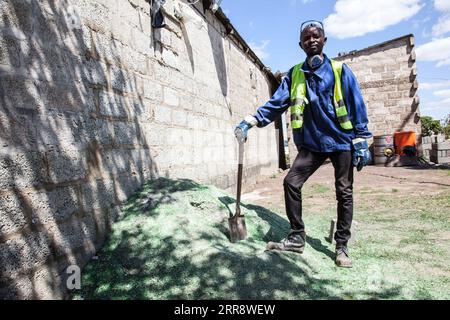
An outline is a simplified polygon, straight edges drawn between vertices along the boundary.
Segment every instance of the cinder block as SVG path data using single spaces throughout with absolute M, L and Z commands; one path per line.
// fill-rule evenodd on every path
M 94 254 L 96 245 L 98 238 L 96 221 L 94 216 L 90 214 L 86 214 L 80 222 L 81 227 L 82 231 L 82 237 L 84 240 L 83 246 L 86 254 L 87 253 L 89 255 Z
M 24 277 L 16 276 L 12 274 L 2 274 L 2 277 L 0 277 L 0 297 L 4 300 L 28 300 L 33 299 L 33 288 L 32 281 L 28 277 Z
M 441 164 L 445 164 L 450 163 L 450 157 L 446 156 L 448 157 L 438 157 L 436 163 Z
M 30 209 L 24 201 L 20 194 L 14 193 L 0 195 L 0 238 L 5 235 L 14 233 L 18 231 L 27 226 L 28 222 L 27 214 L 30 214 Z
M 81 60 L 79 57 L 71 55 L 71 54 L 67 47 L 64 51 L 60 49 L 64 44 L 60 41 L 55 41 L 59 35 L 52 30 L 49 34 L 40 34 L 37 32 L 32 39 L 33 49 L 30 49 L 31 53 L 24 57 L 26 67 L 32 76 L 38 79 L 49 82 L 55 85 L 67 85 L 78 81 L 81 74 L 79 67 Z M 51 61 L 51 63 L 42 63 L 42 56 L 45 56 L 46 61 Z
M 85 148 L 89 141 L 88 134 L 88 120 L 82 113 L 66 112 L 54 110 L 41 114 L 36 120 L 37 134 L 40 150 L 47 151 L 55 148 L 67 150 L 79 150 Z
M 424 136 L 426 137 L 422 137 L 422 144 L 425 149 L 424 145 L 425 146 L 429 146 L 430 149 L 431 147 L 431 142 L 432 144 L 431 137 L 429 136 Z
M 385 72 L 385 67 L 384 65 L 382 66 L 376 66 L 371 68 L 372 73 L 380 73 Z
M 131 164 L 132 170 L 140 174 L 142 174 L 145 172 L 149 171 L 153 171 L 155 168 L 155 164 L 150 151 L 149 149 L 133 149 L 135 150 L 131 150 Z
M 8 189 L 14 187 L 27 188 L 41 185 L 45 180 L 46 171 L 45 170 L 44 159 L 41 153 L 30 151 L 24 151 L 20 149 L 8 147 L 0 148 L 0 178 L 0 189 Z
M 99 1 L 78 1 L 77 5 L 82 15 L 85 22 L 91 29 L 102 32 L 106 31 L 105 29 L 113 20 L 113 16 L 111 10 L 106 6 Z
M 144 181 L 140 180 L 137 176 L 129 175 L 122 175 L 115 179 L 115 184 L 117 197 L 120 202 L 124 202 L 125 201 L 138 190 L 141 188 Z
M 96 230 L 96 234 L 95 247 L 98 251 L 101 248 L 108 234 L 111 230 L 112 225 L 113 221 L 111 221 L 111 218 L 109 213 L 111 209 L 104 209 L 106 210 L 101 209 L 103 210 L 96 210 L 90 213 L 90 214 L 94 220 Z
M 2 75 L 0 83 L 0 91 L 2 94 L 2 102 L 3 108 L 14 109 L 19 106 L 26 109 L 36 109 L 40 106 L 44 105 L 40 91 L 44 84 L 44 83 L 34 79 L 28 79 L 29 75 L 23 75 L 16 74 L 12 75 Z
M 153 47 L 152 37 L 149 36 L 150 32 L 141 32 L 141 30 L 137 29 L 132 29 L 131 46 L 134 49 L 143 54 L 149 54 L 150 51 Z M 150 21 L 146 19 L 145 18 L 145 15 L 141 15 L 144 19 L 142 19 L 144 28 L 147 26 L 147 22 L 149 27 L 150 25 Z
M 138 144 L 142 144 L 142 140 L 139 125 L 137 122 L 117 122 L 114 124 L 115 140 L 116 144 L 129 145 Z
M 159 123 L 167 124 L 171 124 L 172 122 L 172 112 L 176 112 L 171 110 L 171 108 L 163 106 L 164 105 L 157 105 L 154 110 L 155 114 L 155 121 Z
M 27 194 L 27 198 L 33 210 L 32 217 L 32 223 L 34 224 L 49 225 L 54 224 L 59 221 L 65 220 L 73 216 L 77 212 L 79 211 L 79 205 L 77 191 L 72 187 L 61 187 L 50 191 L 46 191 L 30 193 Z
M 83 196 L 82 201 L 84 211 L 90 211 L 104 208 L 108 208 L 115 204 L 116 200 L 114 185 L 113 181 L 107 180 L 98 179 L 84 184 L 81 187 Z
M 46 262 L 46 260 L 50 258 L 52 253 L 50 246 L 50 239 L 46 233 L 39 233 L 28 235 L 21 238 L 7 240 L 6 242 L 0 243 L 0 273 L 5 274 L 12 275 L 16 274 L 19 270 L 23 272 L 32 268 L 34 268 Z
M 72 254 L 75 250 L 83 246 L 85 242 L 85 235 L 84 226 L 81 220 L 75 219 L 49 228 L 48 232 L 51 236 L 53 240 L 54 252 L 56 257 Z
M 335 244 L 334 235 L 336 231 L 336 227 L 337 219 L 336 220 L 335 218 L 331 220 L 330 228 L 328 237 L 327 239 L 329 243 Z M 353 244 L 357 241 L 355 239 L 356 237 L 356 232 L 358 224 L 358 222 L 356 221 L 352 221 L 351 236 L 351 237 L 348 242 L 349 244 Z
M 92 32 L 92 37 L 91 39 L 93 47 L 92 50 L 95 50 L 96 58 L 100 60 L 105 60 L 113 64 L 120 64 L 122 60 L 123 50 L 124 47 L 122 43 L 116 39 L 112 38 L 109 34 L 105 34 L 98 32 Z M 91 46 L 91 43 L 86 44 Z
M 445 141 L 445 135 L 439 134 L 440 135 L 435 135 L 431 136 L 432 138 L 432 143 L 446 142 Z
M 90 84 L 102 86 L 106 88 L 108 85 L 108 67 L 104 64 L 98 61 L 93 59 L 89 59 L 88 61 L 84 62 L 84 66 L 82 74 L 82 79 Z
M 152 123 L 150 124 L 143 124 L 142 127 L 142 132 L 143 140 L 147 146 L 160 146 L 167 145 L 169 135 L 172 130 L 171 129 L 164 126 Z
M 155 102 L 161 102 L 163 99 L 163 90 L 161 84 L 158 83 L 152 80 L 153 79 L 142 78 L 142 85 L 145 98 L 149 99 Z
M 432 143 L 432 149 L 435 150 L 443 150 L 450 149 L 450 140 L 443 142 Z
M 108 150 L 102 152 L 101 159 L 101 166 L 103 173 L 108 174 L 117 174 L 126 172 L 130 172 L 131 168 L 130 161 L 131 154 L 129 150 Z
M 105 120 L 97 119 L 93 119 L 87 123 L 87 134 L 90 141 L 96 140 L 103 146 L 112 144 L 115 136 L 114 131 L 114 123 Z
M 112 226 L 112 223 L 119 220 L 123 217 L 125 213 L 120 207 L 121 206 L 116 206 L 108 210 L 108 215 L 106 218 L 106 220 L 107 224 L 111 224 Z
M 402 98 L 402 92 L 391 92 L 393 93 L 388 93 L 388 99 L 398 99 Z
M 387 71 L 397 71 L 401 70 L 401 65 L 399 64 L 389 64 L 391 65 L 387 65 L 386 68 Z
M 0 10 L 2 13 L 0 16 L 0 25 L 4 26 L 7 30 L 1 32 L 6 33 L 11 35 L 16 35 L 17 38 L 23 40 L 23 37 L 27 35 L 31 35 L 33 28 L 33 21 L 28 17 L 33 16 L 33 4 L 27 1 L 2 1 L 0 4 Z M 20 10 L 16 9 L 20 4 Z
M 33 290 L 33 296 L 29 299 L 44 300 L 60 300 L 64 299 L 64 294 L 67 289 L 65 279 L 67 275 L 58 273 L 56 269 L 53 265 L 46 265 L 38 270 L 32 274 L 31 279 L 31 283 Z
M 38 140 L 40 137 L 37 133 L 37 114 L 35 110 L 20 108 L 16 107 L 16 108 L 7 112 L 0 111 L 0 142 L 2 147 L 20 147 L 26 150 L 36 150 Z
M 402 83 L 404 84 L 400 84 L 397 86 L 397 90 L 399 91 L 403 91 L 407 93 L 408 93 L 408 98 L 409 96 L 410 91 L 413 86 L 413 84 L 409 83 Z
M 38 83 L 40 96 L 43 102 L 43 107 L 47 110 L 53 109 L 58 110 L 81 111 L 85 109 L 93 110 L 94 104 L 94 99 L 92 90 L 81 85 L 76 87 L 72 84 L 80 80 L 74 76 L 68 75 L 69 79 L 64 83 L 57 81 L 53 83 L 42 82 Z
M 162 53 L 162 59 L 166 65 L 170 66 L 175 69 L 179 69 L 179 56 L 176 52 L 171 50 L 164 47 L 163 46 Z
M 15 37 L 5 36 L 2 31 L 3 36 L 0 40 L 0 64 L 5 65 L 9 65 L 15 68 L 20 68 L 23 60 L 23 51 L 21 41 Z
M 171 85 L 172 81 L 173 78 L 176 77 L 175 71 L 161 63 L 153 63 L 154 73 L 153 78 L 159 82 L 165 85 Z
M 110 71 L 111 87 L 121 92 L 128 93 L 132 92 L 137 93 L 137 83 L 136 78 L 133 73 L 127 70 L 120 68 L 116 66 L 111 66 Z
M 128 103 L 127 98 L 122 95 L 116 94 L 112 92 L 102 91 L 97 91 L 96 93 L 98 96 L 98 106 L 100 114 L 104 116 L 119 117 L 128 117 Z
M 164 90 L 164 103 L 165 103 L 170 106 L 179 106 L 180 101 L 179 98 L 178 92 L 168 87 L 165 87 Z
M 114 22 L 110 24 L 110 31 L 113 37 L 118 40 L 127 45 L 131 45 L 132 41 L 130 36 L 131 30 L 131 28 L 128 22 L 123 19 L 118 15 L 114 16 L 113 15 Z
M 67 150 L 65 151 L 53 150 L 45 153 L 46 160 L 48 172 L 48 182 L 57 184 L 58 183 L 73 181 L 83 179 L 87 176 L 87 167 L 86 158 L 84 152 L 80 151 Z
M 172 118 L 173 124 L 177 126 L 180 126 L 185 127 L 188 125 L 187 120 L 187 115 L 188 115 L 186 111 L 180 108 L 177 108 L 177 109 L 173 111 Z
M 144 96 L 138 95 L 140 96 L 129 96 L 128 101 L 129 117 L 140 122 L 140 123 L 152 121 L 153 115 L 153 111 L 151 107 L 151 102 L 143 97 Z

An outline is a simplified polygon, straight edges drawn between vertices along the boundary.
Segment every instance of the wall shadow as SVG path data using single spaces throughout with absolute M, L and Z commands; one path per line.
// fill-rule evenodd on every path
M 183 37 L 182 37 L 186 47 L 186 52 L 187 52 L 191 68 L 192 73 L 194 76 L 195 72 L 195 63 L 192 45 L 190 40 L 189 35 L 186 28 L 185 23 L 181 22 L 180 25 L 180 27 L 182 31 Z
M 226 62 L 225 58 L 225 54 L 223 44 L 223 38 L 221 34 L 208 22 L 208 33 L 213 53 L 214 62 L 222 94 L 225 98 L 228 94 L 228 80 Z

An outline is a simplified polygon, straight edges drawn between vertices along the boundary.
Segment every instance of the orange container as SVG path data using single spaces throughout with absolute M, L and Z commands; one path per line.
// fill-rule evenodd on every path
M 394 135 L 394 140 L 395 150 L 396 154 L 400 155 L 404 155 L 403 148 L 406 146 L 412 146 L 416 148 L 417 149 L 416 137 L 416 133 L 413 131 L 407 131 L 403 132 L 395 132 Z

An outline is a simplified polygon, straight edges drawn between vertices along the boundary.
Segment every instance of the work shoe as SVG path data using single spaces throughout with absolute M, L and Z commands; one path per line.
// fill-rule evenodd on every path
M 347 268 L 352 268 L 352 262 L 350 258 L 349 257 L 348 248 L 345 246 L 338 246 L 340 247 L 336 247 L 336 257 L 335 262 L 337 266 Z
M 305 245 L 305 240 L 303 236 L 296 234 L 298 235 L 289 235 L 287 238 L 283 239 L 279 242 L 268 242 L 267 245 L 266 250 L 271 250 L 290 251 L 298 253 L 303 253 Z

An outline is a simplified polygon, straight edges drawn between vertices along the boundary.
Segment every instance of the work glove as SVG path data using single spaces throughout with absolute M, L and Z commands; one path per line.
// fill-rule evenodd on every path
M 357 138 L 352 140 L 353 146 L 353 156 L 352 160 L 353 164 L 357 169 L 357 171 L 361 171 L 362 168 L 370 163 L 372 159 L 368 144 L 366 139 L 362 138 Z
M 243 143 L 246 142 L 248 134 L 248 130 L 254 126 L 258 123 L 257 119 L 250 115 L 248 115 L 241 121 L 239 125 L 235 128 L 234 133 L 239 143 Z

